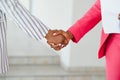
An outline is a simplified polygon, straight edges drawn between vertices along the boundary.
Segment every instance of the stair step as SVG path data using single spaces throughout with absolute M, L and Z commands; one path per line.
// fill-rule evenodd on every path
M 55 56 L 9 56 L 8 61 L 9 59 L 9 64 L 12 65 L 52 65 L 55 64 L 53 65 L 57 64 L 55 65 L 60 64 L 60 60 L 58 55 Z
M 19 65 L 15 66 L 17 65 L 13 66 L 10 66 L 9 72 L 3 76 L 3 75 L 0 76 L 0 80 L 5 80 L 3 79 L 8 80 L 105 80 L 105 76 L 104 71 L 90 71 L 92 70 L 86 71 L 66 71 L 58 65 L 43 66 L 39 65 L 41 66 L 37 65 L 39 66 L 31 66 L 33 65 L 29 66 L 30 65 L 26 66 L 27 65 L 23 66 L 17 66 Z

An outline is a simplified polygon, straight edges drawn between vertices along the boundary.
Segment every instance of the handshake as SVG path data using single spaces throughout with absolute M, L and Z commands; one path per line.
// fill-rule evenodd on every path
M 56 50 L 60 50 L 66 46 L 66 44 L 67 46 L 69 42 L 73 37 L 73 36 L 69 31 L 57 30 L 49 30 L 45 37 L 47 41 L 47 42 L 51 47 L 52 48 Z

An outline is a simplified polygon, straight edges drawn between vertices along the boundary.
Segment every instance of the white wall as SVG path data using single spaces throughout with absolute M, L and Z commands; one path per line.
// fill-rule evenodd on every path
M 41 20 L 48 26 L 53 29 L 59 29 L 57 28 L 63 29 L 67 29 L 67 27 L 71 25 L 72 24 L 70 24 L 72 20 L 71 19 L 72 14 L 71 9 L 72 8 L 71 4 L 72 4 L 70 0 L 58 0 L 60 1 L 52 0 L 33 0 L 32 13 L 33 14 Z M 23 56 L 28 55 L 32 56 L 33 55 L 56 55 L 54 54 L 59 53 L 61 52 L 57 52 L 52 49 L 47 45 L 46 44 L 44 41 L 40 41 L 38 42 L 32 39 L 25 34 L 24 33 L 24 32 L 20 30 L 22 29 L 19 29 L 19 27 L 15 25 L 11 19 L 9 19 L 8 22 L 7 40 L 8 42 L 8 51 L 9 55 L 18 55 Z M 28 9 L 29 9 L 29 0 L 20 0 L 21 3 Z
M 97 54 L 99 46 L 101 29 L 101 24 L 97 25 L 92 31 L 88 32 L 88 34 L 87 34 L 80 40 L 78 44 L 71 44 L 71 48 L 70 63 L 70 67 L 74 67 L 85 66 L 105 66 L 104 63 L 104 58 L 100 60 L 98 60 L 98 54 Z M 73 23 L 85 14 L 94 3 L 97 0 L 74 0 L 73 12 L 73 16 L 72 17 Z
M 33 13 L 36 15 L 50 27 L 53 29 L 62 29 L 66 30 L 78 19 L 83 16 L 86 11 L 92 6 L 95 1 L 95 0 L 63 0 L 34 0 Z M 89 66 L 104 66 L 104 59 L 98 60 L 97 56 L 97 52 L 99 47 L 100 34 L 101 28 L 101 24 L 100 24 L 90 32 L 77 44 L 73 44 L 73 43 L 65 48 L 61 51 L 60 50 L 61 61 L 64 66 L 69 67 Z M 39 5 L 39 10 L 38 8 Z M 37 2 L 39 1 L 39 3 Z
M 43 22 L 51 28 L 54 29 L 62 29 L 67 30 L 70 25 L 71 27 L 72 17 L 72 11 L 73 5 L 72 0 L 34 0 L 33 11 L 32 10 L 33 14 L 34 14 L 38 16 Z M 66 66 L 69 66 L 70 62 L 69 64 L 70 58 L 70 46 L 67 46 L 66 48 L 61 51 L 57 52 L 56 53 L 60 54 L 61 58 L 61 63 Z M 38 8 L 39 5 L 39 10 Z
M 15 25 L 14 22 L 15 21 L 13 21 L 8 17 L 7 16 L 8 20 L 8 26 L 7 35 L 8 51 L 8 55 L 13 56 L 17 56 L 15 55 L 22 56 L 34 56 L 43 55 L 41 56 L 48 55 L 54 55 L 52 50 L 47 47 L 45 43 L 42 42 L 44 41 L 37 41 L 32 39 L 21 30 L 18 26 L 19 25 Z M 29 0 L 20 0 L 21 3 L 28 9 L 29 9 Z
M 78 19 L 90 8 L 95 1 L 95 0 L 56 0 L 33 0 L 33 4 L 32 13 L 39 18 L 48 26 L 53 29 L 62 29 L 66 30 Z M 100 60 L 97 59 L 97 51 L 99 47 L 100 34 L 101 28 L 101 24 L 100 24 L 90 32 L 77 44 L 75 44 L 72 42 L 65 48 L 59 52 L 58 53 L 60 54 L 61 58 L 61 62 L 64 66 L 69 67 L 89 66 L 104 66 L 104 58 Z M 33 40 L 27 36 L 16 26 L 15 27 L 11 21 L 9 21 L 8 36 L 8 49 L 10 54 L 27 55 L 53 55 L 57 52 L 51 49 L 45 44 L 41 42 L 36 42 L 38 41 Z M 26 1 L 24 0 L 20 1 L 22 2 Z M 26 3 L 28 3 L 27 1 Z
M 34 0 L 33 3 L 33 11 L 32 9 L 33 14 L 34 14 L 38 17 L 47 25 L 51 28 L 54 29 L 58 28 L 63 29 L 67 29 L 68 26 L 70 26 L 72 20 L 71 19 L 72 14 L 71 10 L 72 6 L 70 5 L 72 5 L 71 1 L 73 0 Z

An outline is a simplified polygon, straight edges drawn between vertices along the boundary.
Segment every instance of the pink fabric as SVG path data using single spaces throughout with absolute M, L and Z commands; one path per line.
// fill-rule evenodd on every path
M 106 53 L 105 50 L 106 45 L 108 37 L 110 36 L 110 34 L 106 34 L 105 35 L 104 30 L 102 30 L 101 38 L 100 47 L 98 51 L 98 58 L 101 58 L 106 55 L 104 54 Z
M 98 57 L 100 58 L 104 56 L 105 54 L 106 56 L 106 74 L 107 80 L 120 80 L 120 61 L 119 63 L 120 59 L 120 34 L 106 34 L 105 35 L 104 30 L 102 30 L 101 38 L 100 47 L 98 53 Z M 72 26 L 70 27 L 68 31 L 69 31 L 73 34 L 74 38 L 73 41 L 77 43 L 85 34 L 93 28 L 94 28 L 94 27 L 101 19 L 101 13 L 100 4 L 100 0 L 97 0 L 96 2 L 86 14 Z
M 94 28 L 97 23 L 100 22 L 101 18 L 101 11 L 100 0 L 97 0 L 95 3 L 85 15 L 72 26 L 67 30 L 70 31 L 73 35 L 74 36 L 73 41 L 77 43 L 83 36 L 93 28 Z M 103 30 L 102 33 L 102 34 L 100 46 L 98 53 L 98 58 L 100 58 L 104 56 L 105 54 L 105 50 L 106 40 L 109 35 L 110 34 L 105 34 Z
M 119 44 L 120 40 L 120 34 L 113 34 L 109 36 L 106 47 L 106 72 L 107 80 L 120 80 L 120 42 Z
M 101 20 L 101 11 L 100 4 L 100 0 L 97 0 L 96 2 L 85 15 L 72 26 L 69 28 L 69 30 L 74 36 L 74 37 L 73 41 L 76 42 L 77 42 L 89 31 Z

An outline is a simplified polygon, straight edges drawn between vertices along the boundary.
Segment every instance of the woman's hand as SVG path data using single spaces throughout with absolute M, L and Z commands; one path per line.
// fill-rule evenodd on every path
M 60 50 L 67 45 L 72 38 L 72 34 L 69 33 L 71 32 L 60 30 L 49 30 L 45 37 L 47 39 L 47 43 L 52 47 L 50 48 L 54 48 L 56 50 Z

